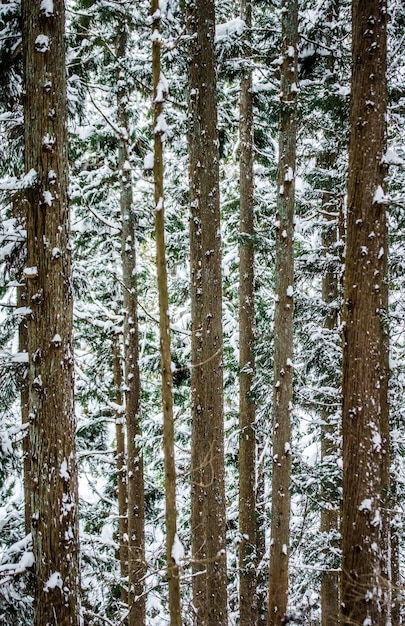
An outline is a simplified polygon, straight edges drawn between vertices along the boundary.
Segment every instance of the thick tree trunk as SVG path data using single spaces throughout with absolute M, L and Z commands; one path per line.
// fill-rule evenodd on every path
M 120 574 L 122 581 L 128 576 L 128 527 L 127 504 L 127 481 L 125 443 L 125 432 L 126 428 L 125 415 L 125 408 L 123 403 L 122 384 L 122 363 L 120 345 L 120 334 L 115 334 L 113 338 L 113 376 L 115 392 L 115 401 L 116 408 L 115 415 L 116 437 L 116 460 L 117 482 L 118 508 L 118 531 Z M 126 586 L 122 583 L 121 588 L 121 599 L 124 604 L 128 601 Z
M 352 2 L 352 72 L 350 122 L 347 229 L 345 264 L 343 362 L 343 503 L 341 527 L 342 531 L 342 625 L 361 624 L 385 625 L 389 617 L 387 568 L 388 552 L 388 526 L 384 511 L 389 480 L 388 469 L 389 446 L 387 389 L 387 336 L 385 332 L 387 321 L 387 266 L 388 240 L 384 186 L 385 166 L 383 162 L 386 137 L 386 81 L 387 5 L 385 0 L 357 0 Z
M 162 128 L 163 105 L 167 94 L 167 89 L 160 62 L 161 42 L 159 37 L 161 16 L 159 8 L 159 0 L 152 0 L 151 5 L 153 39 L 152 48 L 153 100 L 154 140 L 154 187 L 157 275 L 159 299 L 160 341 L 162 381 L 163 429 L 163 442 L 165 473 L 165 509 L 167 574 L 169 590 L 170 626 L 182 626 L 181 612 L 179 566 L 180 555 L 177 549 L 178 541 L 177 534 L 176 479 L 174 442 L 173 386 L 171 362 L 170 322 L 164 222 L 164 189 L 163 148 L 164 134 Z
M 138 317 L 136 275 L 135 224 L 131 170 L 129 160 L 127 137 L 129 133 L 127 110 L 127 100 L 126 77 L 123 69 L 119 67 L 117 71 L 117 108 L 119 126 L 122 131 L 119 146 L 120 200 L 122 225 L 121 236 L 122 272 L 124 313 L 124 356 L 125 398 L 127 433 L 127 475 L 128 521 L 128 626 L 142 626 L 146 619 L 145 582 L 146 565 L 145 558 L 144 514 L 144 484 L 143 457 L 137 441 L 141 433 L 140 420 L 140 385 Z M 127 46 L 127 24 L 119 23 L 117 35 L 117 57 L 122 65 L 125 59 Z
M 22 0 L 22 21 L 24 76 L 24 112 L 25 168 L 29 178 L 24 194 L 24 212 L 27 216 L 27 267 L 24 272 L 28 287 L 28 305 L 33 311 L 28 318 L 29 384 L 29 420 L 31 459 L 31 526 L 35 564 L 34 597 L 34 625 L 57 624 L 61 626 L 78 626 L 80 621 L 80 581 L 79 562 L 77 469 L 76 464 L 72 327 L 73 307 L 71 281 L 71 246 L 69 238 L 67 127 L 64 1 L 54 0 L 52 8 L 27 0 Z
M 198 626 L 219 626 L 227 624 L 226 525 L 224 478 L 223 366 L 221 250 L 220 245 L 219 168 L 215 57 L 214 48 L 215 24 L 215 8 L 213 0 L 188 1 L 188 33 L 190 40 L 188 69 L 190 102 L 189 137 L 190 171 L 190 252 L 192 319 L 192 364 L 191 379 L 192 401 L 192 439 L 191 484 L 192 514 L 191 521 L 193 565 L 193 602 Z
M 289 526 L 290 518 L 291 440 L 292 373 L 293 330 L 294 236 L 295 177 L 296 157 L 296 117 L 298 13 L 297 0 L 282 0 L 282 55 L 280 95 L 280 118 L 277 217 L 275 284 L 274 357 L 273 428 L 272 509 L 269 580 L 269 597 L 268 626 L 279 626 L 287 613 L 289 548 L 290 538 Z
M 255 417 L 256 407 L 252 392 L 253 379 L 255 368 L 254 343 L 254 321 L 255 317 L 254 296 L 254 214 L 253 129 L 252 72 L 250 67 L 246 66 L 243 72 L 240 89 L 240 120 L 239 124 L 240 144 L 240 193 L 239 296 L 239 427 L 240 431 L 239 446 L 239 530 L 240 534 L 239 555 L 239 569 L 240 573 L 239 590 L 240 626 L 254 626 L 257 622 L 257 544 L 256 477 L 256 446 Z M 249 31 L 246 38 L 246 57 L 250 57 L 250 48 L 252 17 L 252 9 L 250 0 L 241 0 L 240 13 Z

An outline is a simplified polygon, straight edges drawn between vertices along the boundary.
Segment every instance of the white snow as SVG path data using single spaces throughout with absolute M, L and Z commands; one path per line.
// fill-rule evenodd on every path
M 19 307 L 14 310 L 14 315 L 23 315 L 21 316 L 29 315 L 32 313 L 32 309 L 29 307 Z
M 155 207 L 156 212 L 157 211 L 161 211 L 163 208 L 164 202 L 162 197 L 160 197 Z
M 154 164 L 154 154 L 153 152 L 149 152 L 145 155 L 143 165 L 144 170 L 153 170 Z
M 239 17 L 237 17 L 227 22 L 220 24 L 216 25 L 215 36 L 215 40 L 216 42 L 236 35 L 241 36 L 246 26 L 245 22 Z
M 37 266 L 34 266 L 30 267 L 26 267 L 23 272 L 24 276 L 27 278 L 33 278 L 37 276 L 38 276 L 38 271 Z
M 174 538 L 174 539 L 172 547 L 171 554 L 173 561 L 178 565 L 180 565 L 182 560 L 183 560 L 185 555 L 185 551 L 183 546 L 176 532 Z
M 405 160 L 398 155 L 394 150 L 389 148 L 386 152 L 382 159 L 383 163 L 388 165 L 405 166 Z
M 22 180 L 23 186 L 24 188 L 28 188 L 32 186 L 35 182 L 37 178 L 37 173 L 35 169 L 31 168 L 27 174 L 25 174 Z
M 169 84 L 166 78 L 162 72 L 161 73 L 159 79 L 158 85 L 157 85 L 155 101 L 156 103 L 163 102 L 164 102 L 165 99 L 169 92 Z
M 373 441 L 374 451 L 378 452 L 381 451 L 382 444 L 382 440 L 381 436 L 379 432 L 373 432 L 372 441 Z
M 55 144 L 56 143 L 56 139 L 55 137 L 48 134 L 46 134 L 43 139 L 42 142 L 42 144 L 46 149 L 51 150 Z
M 157 133 L 161 133 L 161 138 L 163 142 L 166 134 L 169 129 L 169 128 L 167 124 L 163 113 L 162 113 L 158 116 L 156 125 L 153 132 Z
M 375 512 L 375 514 L 373 520 L 371 521 L 371 525 L 375 527 L 380 526 L 381 526 L 382 521 L 380 511 L 378 508 Z
M 49 190 L 43 192 L 43 198 L 44 204 L 47 204 L 48 206 L 52 206 L 52 203 L 54 198 Z
M 28 352 L 19 352 L 12 355 L 11 361 L 14 363 L 28 363 L 29 361 L 29 357 Z
M 293 297 L 294 291 L 292 286 L 290 284 L 287 288 L 286 293 L 287 297 Z
M 370 512 L 372 507 L 372 498 L 366 498 L 368 499 L 364 499 L 357 509 L 360 511 L 366 511 Z
M 18 190 L 25 189 L 29 188 L 33 186 L 37 178 L 37 173 L 33 168 L 20 179 L 16 177 L 12 176 L 9 177 L 5 180 L 0 183 L 0 190 Z
M 53 15 L 54 9 L 53 0 L 41 0 L 40 10 L 44 13 L 46 17 L 49 17 Z
M 287 555 L 288 551 L 287 546 L 288 545 L 284 544 L 282 546 L 282 553 L 283 555 Z
M 38 35 L 35 41 L 35 47 L 36 51 L 41 53 L 45 53 L 50 50 L 50 45 L 49 38 L 47 35 L 41 34 L 39 35 Z
M 45 592 L 49 592 L 49 590 L 58 587 L 62 590 L 63 582 L 60 572 L 55 572 L 50 575 L 49 580 L 45 583 L 44 588 L 43 588 Z
M 287 50 L 287 56 L 290 58 L 294 58 L 295 52 L 294 47 L 290 45 Z
M 294 176 L 293 169 L 289 166 L 287 169 L 284 180 L 287 182 L 291 182 L 294 178 Z
M 22 573 L 26 571 L 26 570 L 34 565 L 35 560 L 33 552 L 29 551 L 25 552 L 24 552 L 20 559 L 14 572 L 16 574 Z
M 374 194 L 373 201 L 374 205 L 375 203 L 382 204 L 389 204 L 391 200 L 390 196 L 385 194 L 381 186 L 378 186 Z

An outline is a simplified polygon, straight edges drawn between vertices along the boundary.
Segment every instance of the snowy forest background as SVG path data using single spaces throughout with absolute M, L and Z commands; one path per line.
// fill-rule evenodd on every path
M 152 57 L 150 3 L 121 0 L 67 0 L 66 7 L 71 224 L 73 252 L 76 441 L 78 458 L 82 604 L 85 625 L 124 624 L 126 607 L 122 599 L 118 519 L 118 480 L 117 433 L 123 429 L 123 310 L 119 146 L 123 133 L 117 108 L 118 89 L 126 93 L 128 175 L 132 180 L 136 238 L 142 433 L 136 437 L 144 462 L 147 625 L 158 626 L 169 623 L 165 537 L 165 506 L 158 293 L 156 277 L 153 166 Z M 342 263 L 346 193 L 351 57 L 350 2 L 301 0 L 299 6 L 294 311 L 291 509 L 289 605 L 299 624 L 321 624 L 321 581 L 325 571 L 338 572 L 340 565 L 339 534 L 321 531 L 321 511 L 339 511 L 341 499 L 341 341 Z M 255 368 L 253 394 L 256 406 L 258 559 L 259 624 L 266 621 L 272 465 L 273 340 L 280 60 L 280 2 L 252 2 L 251 54 L 245 59 L 246 24 L 241 20 L 238 1 L 216 0 L 216 49 L 220 175 L 223 296 L 226 515 L 229 624 L 238 624 L 238 547 L 241 540 L 238 526 L 239 356 L 239 104 L 241 75 L 247 63 L 253 75 L 254 133 Z M 20 625 L 32 623 L 29 562 L 24 516 L 22 396 L 27 374 L 27 353 L 19 343 L 25 305 L 17 300 L 25 261 L 25 226 L 15 209 L 24 174 L 20 2 L 11 0 L 0 4 L 0 188 L 1 192 L 0 257 L 1 263 L 0 394 L 0 623 Z M 191 412 L 190 405 L 190 299 L 187 116 L 187 53 L 181 2 L 161 0 L 162 68 L 169 89 L 164 105 L 164 171 L 166 247 L 171 327 L 177 504 L 177 527 L 183 623 L 192 624 L 190 509 Z M 389 274 L 391 469 L 395 482 L 395 499 L 392 503 L 391 530 L 398 542 L 397 562 L 402 573 L 404 565 L 405 275 L 405 6 L 402 0 L 390 0 L 388 31 L 388 110 Z M 335 277 L 338 298 L 326 304 L 322 294 L 322 281 L 327 273 Z M 129 40 L 123 55 L 117 55 L 117 32 L 126 28 Z M 330 455 L 321 452 L 327 414 Z M 332 309 L 338 313 L 335 325 L 325 323 Z M 337 10 L 333 20 L 329 17 L 332 3 Z M 328 191 L 331 203 L 325 206 L 324 191 Z

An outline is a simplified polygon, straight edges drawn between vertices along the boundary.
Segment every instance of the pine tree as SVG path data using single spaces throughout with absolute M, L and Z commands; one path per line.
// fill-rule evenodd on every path
M 128 110 L 128 96 L 125 77 L 125 60 L 128 43 L 128 25 L 121 15 L 117 27 L 117 117 L 120 131 L 118 164 L 120 180 L 121 238 L 122 274 L 124 314 L 124 338 L 125 409 L 127 432 L 127 458 L 128 546 L 128 626 L 141 626 L 146 621 L 145 578 L 146 564 L 145 560 L 144 497 L 144 475 L 143 458 L 138 439 L 141 433 L 141 394 L 140 383 L 138 313 L 136 274 L 135 225 L 135 218 L 133 202 L 132 175 L 130 161 Z
M 239 426 L 240 430 L 239 449 L 239 530 L 240 534 L 239 557 L 240 580 L 239 585 L 239 600 L 240 624 L 244 626 L 257 624 L 257 555 L 256 462 L 255 401 L 253 395 L 253 380 L 255 367 L 254 342 L 255 295 L 254 290 L 254 214 L 253 129 L 252 71 L 249 59 L 243 69 L 240 90 L 240 120 L 239 124 L 240 142 L 240 206 L 239 283 Z M 251 52 L 252 5 L 250 1 L 242 0 L 240 7 L 241 18 L 246 24 L 247 30 L 245 52 L 248 60 Z
M 342 624 L 385 624 L 388 618 L 388 529 L 385 512 L 388 482 L 389 435 L 387 431 L 388 416 L 386 350 L 387 286 L 386 282 L 388 247 L 385 183 L 386 166 L 384 162 L 386 135 L 386 106 L 387 2 L 372 1 L 352 2 L 352 62 L 347 222 L 344 287 L 343 381 L 343 500 L 341 530 L 342 534 L 342 581 L 341 586 Z
M 22 20 L 24 75 L 24 139 L 26 182 L 23 202 L 27 217 L 27 266 L 24 272 L 28 287 L 28 304 L 32 311 L 28 319 L 28 342 L 30 365 L 29 392 L 31 468 L 32 490 L 31 508 L 32 512 L 31 527 L 35 563 L 34 624 L 38 626 L 56 622 L 64 626 L 78 626 L 80 621 L 80 592 L 77 473 L 75 447 L 76 422 L 74 413 L 73 376 L 71 254 L 68 196 L 67 117 L 65 47 L 65 13 L 63 0 L 40 4 L 22 0 Z
M 282 5 L 281 21 L 282 33 L 282 55 L 280 95 L 280 122 L 278 180 L 275 285 L 276 300 L 274 326 L 274 367 L 273 426 L 272 508 L 269 583 L 269 599 L 268 626 L 280 625 L 287 612 L 289 546 L 291 459 L 291 441 L 293 314 L 294 258 L 293 242 L 295 193 L 296 145 L 296 122 L 298 7 L 296 0 L 285 0 Z
M 222 354 L 223 350 L 221 252 L 219 197 L 219 165 L 214 37 L 215 33 L 215 6 L 212 0 L 198 0 L 187 3 L 187 30 L 190 41 L 188 53 L 188 82 L 190 101 L 189 123 L 190 229 L 191 309 L 192 315 L 191 368 L 192 421 L 191 496 L 192 513 L 191 518 L 193 570 L 193 603 L 196 610 L 196 623 L 200 626 L 218 626 L 227 624 L 226 527 L 224 476 L 224 431 Z
M 163 439 L 165 474 L 165 504 L 167 573 L 169 593 L 170 626 L 182 626 L 179 569 L 181 557 L 178 548 L 180 544 L 177 535 L 176 479 L 174 440 L 173 392 L 173 381 L 170 330 L 170 320 L 165 239 L 164 202 L 163 144 L 165 136 L 165 121 L 163 107 L 168 90 L 167 82 L 161 69 L 161 50 L 160 27 L 162 16 L 158 0 L 151 0 L 152 37 L 153 110 L 154 142 L 154 190 L 157 275 L 159 299 L 160 350 L 161 356 L 163 421 Z

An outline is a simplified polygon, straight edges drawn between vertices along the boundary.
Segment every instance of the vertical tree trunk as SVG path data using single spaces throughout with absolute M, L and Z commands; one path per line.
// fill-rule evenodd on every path
M 28 370 L 25 377 L 20 382 L 20 394 L 21 416 L 22 427 L 24 428 L 22 444 L 23 452 L 24 499 L 24 507 L 25 529 L 26 534 L 31 533 L 31 519 L 32 515 L 31 506 L 31 494 L 32 490 L 31 479 L 31 457 L 29 431 L 29 400 L 29 389 Z M 18 335 L 18 348 L 19 352 L 28 352 L 28 344 L 27 321 L 25 317 L 19 322 Z M 25 287 L 21 285 L 17 287 L 17 308 L 27 308 L 27 295 Z
M 257 562 L 258 567 L 257 576 L 257 622 L 258 626 L 265 626 L 267 623 L 267 611 L 268 607 L 267 596 L 267 569 L 261 565 L 265 562 L 266 552 L 266 509 L 265 486 L 265 477 L 264 464 L 262 458 L 264 449 L 263 440 L 263 434 L 259 433 L 257 444 L 257 453 L 258 461 L 256 471 L 257 475 L 256 494 L 257 525 L 256 538 Z
M 141 435 L 140 418 L 140 392 L 139 347 L 136 271 L 135 230 L 131 166 L 128 160 L 128 147 L 127 138 L 129 134 L 128 113 L 128 98 L 125 73 L 122 67 L 125 62 L 128 35 L 126 23 L 122 21 L 118 24 L 117 37 L 117 58 L 120 65 L 117 69 L 117 111 L 119 127 L 123 130 L 119 145 L 120 201 L 122 225 L 121 238 L 122 270 L 124 314 L 124 354 L 125 398 L 127 433 L 127 480 L 128 516 L 128 626 L 142 626 L 146 619 L 145 584 L 146 563 L 145 557 L 144 516 L 144 477 L 142 452 L 136 439 Z
M 35 561 L 34 598 L 34 625 L 57 624 L 61 626 L 78 626 L 80 619 L 80 583 L 79 562 L 77 469 L 76 464 L 72 327 L 71 248 L 69 233 L 66 77 L 65 52 L 65 14 L 63 0 L 54 0 L 51 6 L 28 0 L 22 0 L 22 21 L 24 76 L 25 167 L 30 179 L 24 193 L 24 212 L 27 216 L 27 268 L 23 271 L 28 285 L 28 306 L 33 310 L 28 319 L 30 445 L 32 458 L 31 526 Z
M 254 295 L 254 196 L 252 71 L 247 64 L 243 72 L 240 89 L 240 120 L 239 124 L 240 144 L 240 210 L 239 281 L 239 422 L 240 435 L 239 442 L 239 530 L 240 534 L 239 555 L 239 569 L 240 573 L 239 590 L 240 622 L 241 626 L 254 626 L 257 622 L 257 544 L 256 477 L 256 463 L 255 402 L 252 395 L 252 387 L 255 368 L 254 343 L 254 322 L 255 318 Z M 240 13 L 249 30 L 246 39 L 246 58 L 250 57 L 251 41 L 252 9 L 250 0 L 241 0 Z
M 332 571 L 327 571 L 322 574 L 321 587 L 321 612 L 322 626 L 338 625 L 340 613 L 339 590 L 339 573 Z M 326 270 L 326 272 L 322 279 L 322 300 L 329 308 L 324 324 L 326 330 L 337 330 L 339 318 L 337 304 L 339 293 L 339 279 L 336 273 L 336 269 Z M 335 411 L 324 410 L 322 414 L 321 443 L 321 459 L 323 463 L 336 463 L 338 452 L 337 446 L 338 426 L 334 417 Z M 322 507 L 320 529 L 325 537 L 338 532 L 339 524 L 339 512 L 338 507 L 332 505 L 337 488 L 336 484 L 329 485 L 328 477 L 324 477 L 322 499 L 327 505 Z M 327 223 L 324 227 L 324 231 L 322 235 L 322 247 L 328 255 L 337 242 L 339 211 L 339 203 L 332 197 L 330 192 L 325 192 L 322 202 L 327 218 Z M 324 382 L 334 388 L 339 382 L 333 378 Z M 328 545 L 326 549 L 329 549 L 329 538 Z
M 227 624 L 226 525 L 224 482 L 223 368 L 221 248 L 220 244 L 219 179 L 216 80 L 214 45 L 215 27 L 215 8 L 213 0 L 196 0 L 188 2 L 188 33 L 190 37 L 188 66 L 190 102 L 189 131 L 190 177 L 190 245 L 192 328 L 191 350 L 192 354 L 191 388 L 192 392 L 192 435 L 191 484 L 192 514 L 191 519 L 193 566 L 193 601 L 198 626 L 219 626 Z
M 325 467 L 323 479 L 322 500 L 325 504 L 321 510 L 320 530 L 327 539 L 325 551 L 330 551 L 333 546 L 332 536 L 338 537 L 339 525 L 339 509 L 336 502 L 338 487 L 333 479 L 329 480 L 329 468 L 336 463 L 339 453 L 337 441 L 339 427 L 336 421 L 336 412 L 334 408 L 322 411 L 321 444 L 321 460 Z M 325 255 L 336 254 L 336 245 L 340 237 L 340 227 L 342 219 L 342 201 L 328 180 L 322 200 L 322 206 L 326 221 L 323 227 L 322 236 L 322 245 Z M 329 626 L 333 623 L 337 626 L 340 622 L 340 577 L 339 572 L 327 571 L 322 574 L 321 585 L 321 626 Z M 338 300 L 341 287 L 337 268 L 327 268 L 322 280 L 322 299 L 328 310 L 324 322 L 324 330 L 329 331 L 337 331 L 339 320 Z M 330 25 L 338 23 L 340 6 L 340 0 L 330 0 L 327 12 L 327 20 Z M 339 147 L 333 151 L 329 151 L 321 157 L 321 166 L 327 171 L 333 171 Z M 327 371 L 322 375 L 327 376 L 325 384 L 337 389 L 340 383 L 333 371 Z M 335 72 L 336 61 L 334 55 L 330 54 L 327 60 L 326 65 L 332 76 Z M 332 50 L 333 42 L 333 34 L 329 27 L 326 34 L 326 43 Z
M 116 413 L 115 417 L 116 435 L 116 459 L 117 481 L 118 505 L 118 527 L 119 549 L 120 575 L 122 580 L 128 576 L 128 527 L 127 504 L 127 490 L 125 440 L 125 430 L 126 426 L 125 417 L 125 408 L 123 404 L 122 389 L 122 367 L 121 362 L 120 339 L 119 334 L 115 334 L 113 338 L 113 376 L 115 392 L 115 397 Z M 129 600 L 125 586 L 121 584 L 121 599 L 124 604 Z
M 163 147 L 164 135 L 162 126 L 163 106 L 167 93 L 166 81 L 161 71 L 161 41 L 159 36 L 160 30 L 161 14 L 159 8 L 159 0 L 152 0 L 151 5 L 153 39 L 152 48 L 153 99 L 154 147 L 154 187 L 157 275 L 159 299 L 159 316 L 162 386 L 163 424 L 163 440 L 165 475 L 165 506 L 167 573 L 169 592 L 170 626 L 181 626 L 181 612 L 179 566 L 179 555 L 176 551 L 177 536 L 176 477 L 174 443 L 174 431 L 171 356 L 170 323 L 164 221 L 164 190 Z
M 268 626 L 279 626 L 286 615 L 288 595 L 288 581 L 290 501 L 291 455 L 290 442 L 291 434 L 292 378 L 293 324 L 294 244 L 293 240 L 294 222 L 296 149 L 296 119 L 298 8 L 297 0 L 282 0 L 282 55 L 280 95 L 280 118 L 277 212 L 275 287 L 276 298 L 274 328 L 274 381 L 273 404 L 273 452 L 271 542 L 270 549 Z
M 343 479 L 342 538 L 342 625 L 361 624 L 385 625 L 389 618 L 387 568 L 388 527 L 384 510 L 389 480 L 388 469 L 389 448 L 386 357 L 387 275 L 388 240 L 384 186 L 385 167 L 383 160 L 386 137 L 386 82 L 387 4 L 385 0 L 357 0 L 352 2 L 352 68 L 349 157 L 347 228 L 345 263 L 344 298 L 343 375 Z

